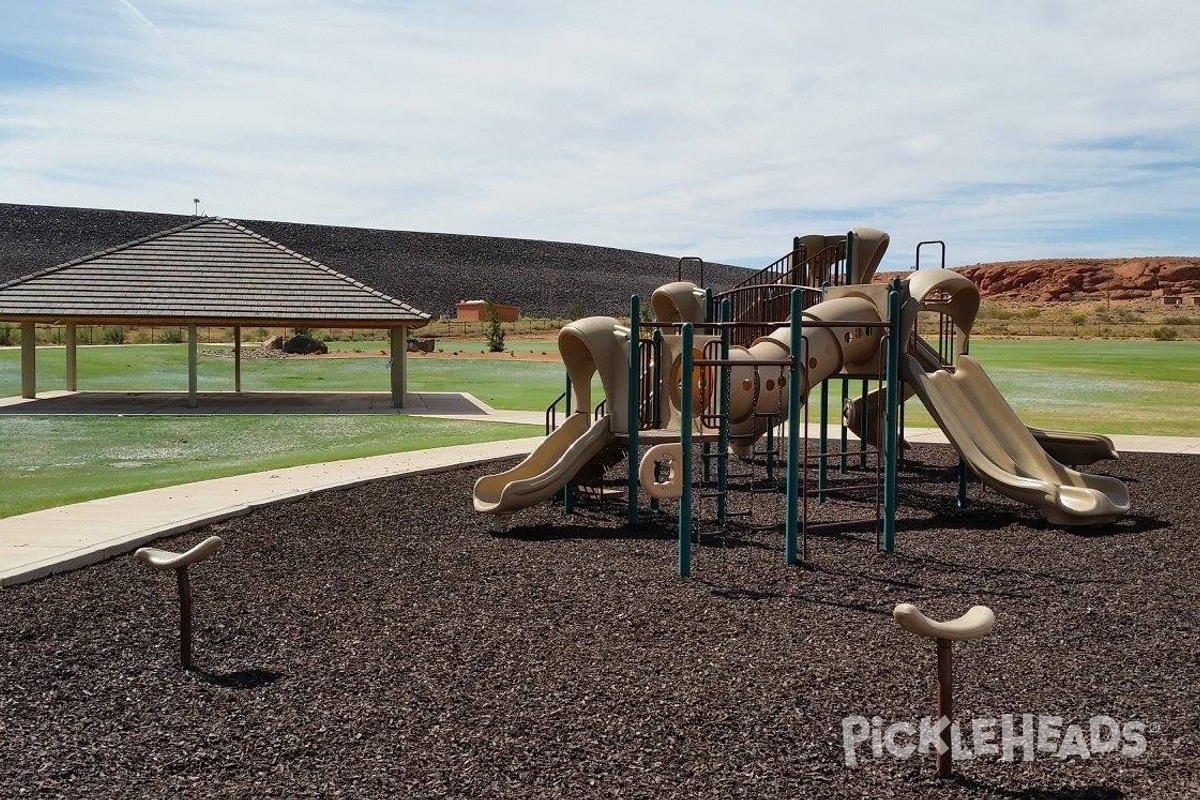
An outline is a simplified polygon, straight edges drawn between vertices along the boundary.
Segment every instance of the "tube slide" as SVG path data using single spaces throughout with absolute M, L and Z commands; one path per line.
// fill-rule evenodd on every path
M 912 355 L 903 358 L 905 375 L 949 439 L 965 460 L 987 485 L 1004 495 L 1039 509 L 1052 524 L 1069 526 L 1110 523 L 1130 510 L 1130 501 L 1126 486 L 1117 479 L 1077 472 L 1052 459 L 1040 446 L 977 363 L 968 356 L 960 356 L 954 373 L 941 370 L 927 373 Z
M 746 361 L 746 365 L 734 365 L 730 371 L 730 434 L 735 452 L 742 452 L 765 431 L 769 423 L 764 414 L 775 415 L 779 423 L 787 419 L 786 380 L 790 379 L 791 369 L 772 367 L 755 368 L 753 361 L 787 359 L 790 354 L 790 329 L 782 327 L 745 348 L 731 348 L 730 359 L 736 361 Z M 810 327 L 803 330 L 805 367 L 801 376 L 801 395 L 806 398 L 811 388 L 848 365 L 860 365 L 869 361 L 876 355 L 881 334 L 878 328 L 865 328 L 862 323 L 878 323 L 880 319 L 876 305 L 864 297 L 846 296 L 822 301 L 802 313 L 804 320 L 836 322 L 838 327 Z
M 605 415 L 592 424 L 588 412 L 574 413 L 517 466 L 502 473 L 480 477 L 474 486 L 473 504 L 476 511 L 497 514 L 509 513 L 547 499 L 573 479 L 581 469 L 601 452 L 612 440 L 609 417 Z

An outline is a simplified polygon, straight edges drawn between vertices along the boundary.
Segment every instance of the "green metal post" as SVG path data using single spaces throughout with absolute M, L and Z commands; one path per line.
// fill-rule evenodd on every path
M 843 414 L 840 436 L 839 472 L 844 475 L 847 471 L 848 431 Z M 849 388 L 849 382 L 847 378 L 842 378 L 841 383 L 841 405 L 844 411 L 847 403 Z
M 702 481 L 707 485 L 712 481 L 711 468 L 712 443 L 706 440 L 702 444 L 702 450 L 703 456 L 701 465 L 702 473 Z M 713 307 L 712 290 L 706 287 L 704 291 L 705 298 L 704 305 L 704 322 L 711 322 L 713 317 Z
M 867 434 L 870 422 L 871 410 L 870 404 L 869 381 L 865 379 L 862 382 L 861 394 L 862 404 L 864 412 L 861 428 L 861 433 L 859 447 L 859 465 L 861 469 L 865 469 L 868 461 L 867 453 L 868 449 Z
M 820 388 L 820 416 L 819 439 L 818 486 L 818 503 L 824 503 L 826 499 L 827 469 L 828 429 L 827 425 L 828 405 L 828 381 L 822 380 Z
M 681 422 L 680 438 L 681 450 L 681 473 L 682 489 L 679 506 L 678 533 L 678 568 L 680 577 L 691 577 L 692 474 L 692 383 L 694 334 L 692 323 L 686 323 L 682 325 L 681 381 L 680 392 Z
M 628 443 L 627 524 L 631 527 L 638 524 L 638 492 L 639 488 L 638 471 L 638 436 L 640 425 L 639 413 L 640 399 L 640 298 L 636 295 L 632 295 L 630 301 L 630 339 L 628 389 Z
M 719 369 L 719 424 L 717 450 L 717 516 L 719 524 L 725 524 L 727 509 L 729 438 L 730 368 L 723 364 Z M 728 326 L 721 326 L 720 358 L 726 362 L 730 356 L 730 330 Z M 726 298 L 721 301 L 718 320 L 724 324 L 730 321 L 731 313 L 731 300 Z
M 886 383 L 885 395 L 886 401 L 885 415 L 886 427 L 882 444 L 884 449 L 884 470 L 883 547 L 886 553 L 894 550 L 897 495 L 898 412 L 900 388 L 901 320 L 901 296 L 899 279 L 892 279 L 888 296 L 889 334 L 887 350 Z
M 801 359 L 802 325 L 801 309 L 802 297 L 800 288 L 791 291 L 790 316 L 790 355 L 792 363 L 789 384 L 786 494 L 785 545 L 785 564 L 794 565 L 797 560 L 797 540 L 799 517 L 800 423 L 803 363 Z
M 663 347 L 663 335 L 660 327 L 655 326 L 653 336 L 653 389 L 650 395 L 653 399 L 653 406 L 651 410 L 651 416 L 655 427 L 661 427 L 660 411 L 663 386 L 661 378 L 662 371 L 661 366 Z M 660 511 L 660 501 L 656 498 L 650 498 L 649 505 L 652 511 Z M 655 468 L 655 480 L 660 479 L 659 468 L 656 463 Z
M 957 508 L 961 510 L 967 508 L 967 493 L 968 473 L 965 460 L 960 455 L 958 471 L 958 481 Z

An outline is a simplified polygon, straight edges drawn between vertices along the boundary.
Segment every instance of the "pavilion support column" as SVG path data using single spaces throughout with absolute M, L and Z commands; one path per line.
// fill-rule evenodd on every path
M 67 322 L 65 326 L 65 378 L 67 391 L 74 392 L 78 390 L 77 385 L 77 332 L 75 323 Z
M 242 340 L 241 331 L 241 327 L 234 325 L 234 383 L 235 393 L 241 393 L 242 389 L 241 374 L 241 360 L 242 356 L 241 349 Z
M 198 406 L 197 398 L 198 334 L 196 324 L 189 324 L 187 328 L 188 350 L 188 395 L 187 406 L 192 409 Z
M 36 399 L 36 331 L 34 322 L 21 322 L 21 374 L 22 398 Z
M 405 398 L 407 387 L 406 361 L 407 353 L 407 328 L 403 326 L 389 329 L 389 334 L 391 354 L 391 376 L 392 408 L 403 409 L 405 405 Z

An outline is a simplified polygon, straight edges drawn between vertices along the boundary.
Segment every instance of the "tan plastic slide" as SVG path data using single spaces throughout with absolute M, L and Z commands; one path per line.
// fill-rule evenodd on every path
M 914 356 L 904 356 L 904 370 L 907 378 L 951 442 L 984 483 L 1006 496 L 1039 509 L 1051 523 L 1058 525 L 1084 525 L 1110 523 L 1129 511 L 1130 503 L 1127 487 L 1117 479 L 1077 472 L 1052 459 L 1041 447 L 978 364 L 968 356 L 959 356 L 955 373 L 940 370 L 927 374 Z
M 603 450 L 612 440 L 609 416 L 604 416 L 592 423 L 589 413 L 579 412 L 572 415 L 554 431 L 521 463 L 506 472 L 481 477 L 474 486 L 473 504 L 476 511 L 497 514 L 507 513 L 529 506 L 547 499 L 573 479 L 582 467 Z

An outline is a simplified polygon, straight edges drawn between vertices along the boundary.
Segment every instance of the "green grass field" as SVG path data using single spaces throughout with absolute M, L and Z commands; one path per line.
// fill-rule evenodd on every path
M 506 410 L 543 410 L 564 388 L 564 372 L 560 364 L 545 362 L 508 363 L 503 361 L 413 357 L 409 359 L 409 391 L 467 391 L 495 408 Z M 345 359 L 242 359 L 243 390 L 249 391 L 388 391 L 390 358 L 378 355 L 387 343 L 333 342 L 337 350 L 362 350 L 378 357 Z M 96 391 L 187 391 L 186 344 L 154 345 L 92 346 L 79 348 L 77 359 L 79 389 Z M 198 360 L 198 389 L 202 391 L 231 391 L 233 386 L 233 358 L 203 355 Z M 65 350 L 60 347 L 38 347 L 37 374 L 39 391 L 65 388 Z M 18 348 L 0 348 L 0 398 L 20 394 L 20 365 Z M 558 352 L 554 342 L 519 343 L 527 352 L 545 350 Z M 203 345 L 200 350 L 219 350 L 219 345 Z M 477 353 L 483 346 L 475 344 L 470 349 Z
M 1110 433 L 1173 436 L 1200 436 L 1200 342 L 1072 340 L 979 340 L 972 342 L 971 351 L 1025 423 L 1037 427 Z M 906 420 L 909 425 L 930 426 L 934 423 L 915 398 L 906 404 Z
M 250 415 L 214 417 L 189 416 L 121 417 L 11 416 L 0 419 L 0 444 L 5 454 L 6 479 L 0 484 L 0 517 L 101 497 L 207 479 L 320 462 L 453 445 L 540 435 L 543 428 L 534 426 L 383 415 Z
M 123 418 L 10 416 L 0 420 L 0 445 L 7 456 L 10 477 L 0 488 L 0 516 L 118 493 L 292 465 L 467 442 L 537 435 L 534 427 L 386 416 L 135 417 Z M 971 350 L 1026 423 L 1040 427 L 1130 434 L 1200 436 L 1200 343 L 1084 340 L 977 340 Z M 413 357 L 410 361 L 410 391 L 468 391 L 498 409 L 540 411 L 564 389 L 563 369 L 558 363 Z M 81 347 L 79 355 L 79 383 L 83 390 L 185 390 L 186 352 L 183 345 Z M 247 390 L 386 391 L 388 384 L 388 359 L 384 357 L 355 359 L 245 359 L 242 383 Z M 204 392 L 232 388 L 232 359 L 204 355 L 199 362 L 199 387 Z M 39 389 L 63 388 L 63 348 L 39 348 Z M 0 397 L 20 394 L 19 350 L 0 348 Z M 929 426 L 933 422 L 914 399 L 906 408 L 908 425 Z M 522 352 L 556 351 L 554 342 L 512 342 Z M 379 353 L 382 343 L 346 342 L 337 348 Z M 444 341 L 448 350 L 480 350 L 480 343 Z

